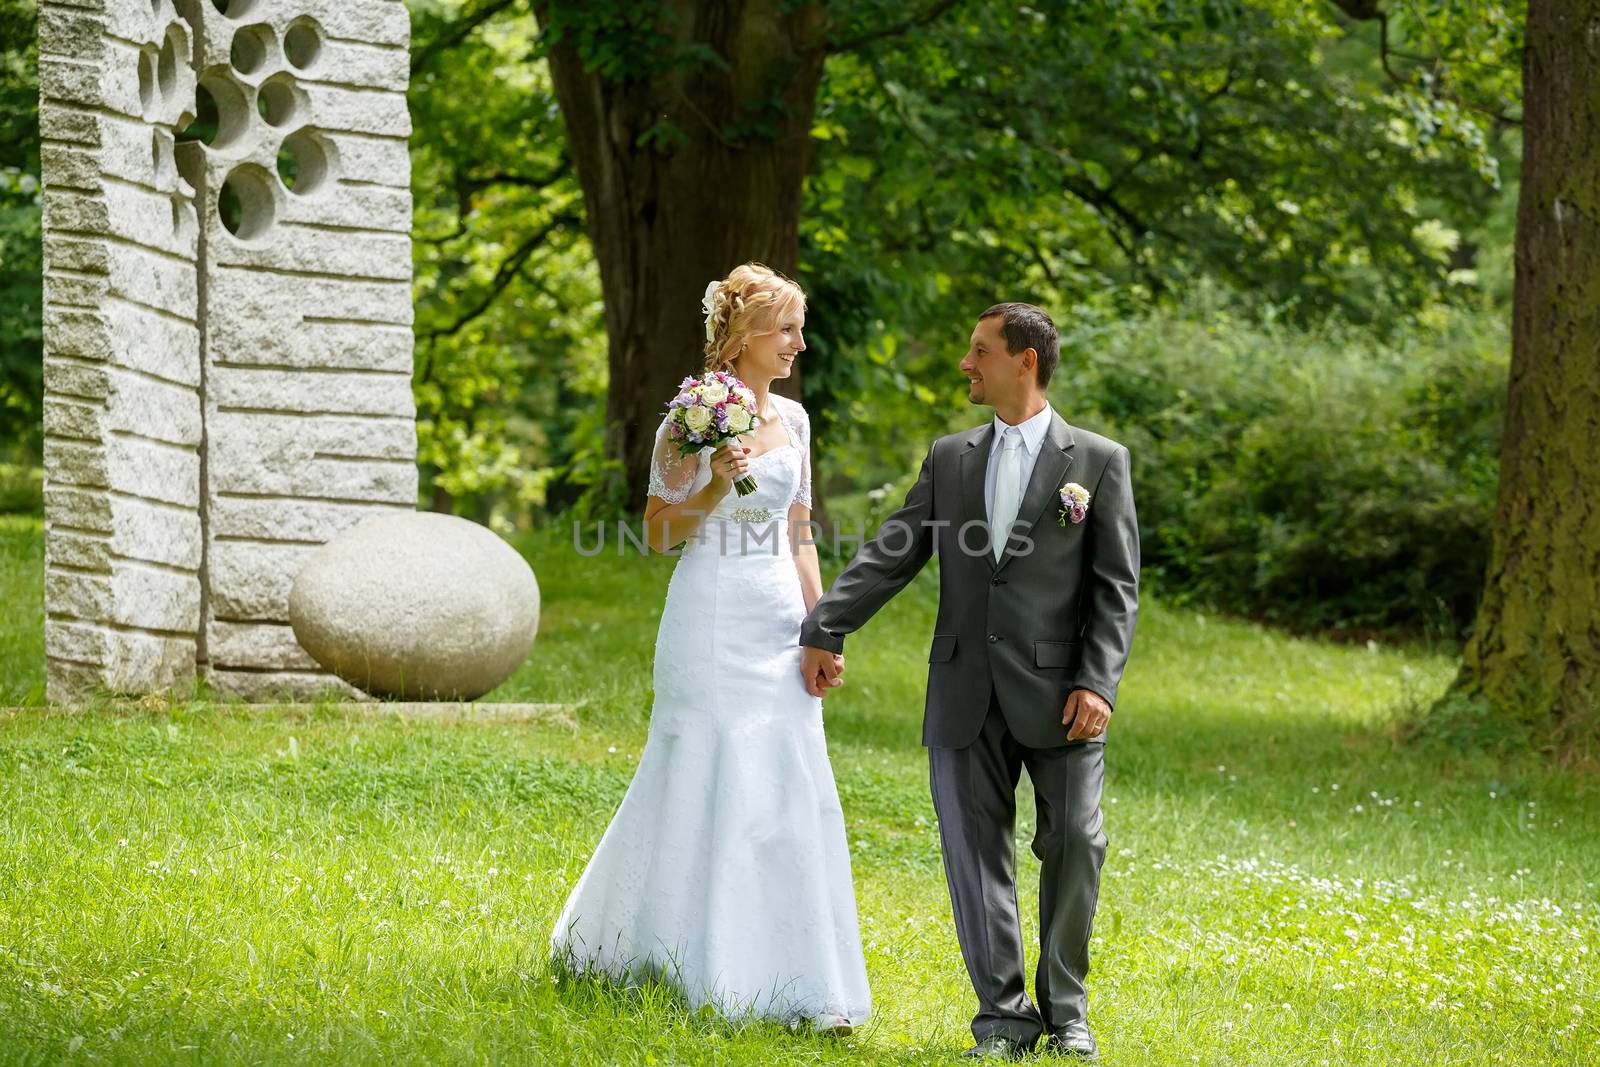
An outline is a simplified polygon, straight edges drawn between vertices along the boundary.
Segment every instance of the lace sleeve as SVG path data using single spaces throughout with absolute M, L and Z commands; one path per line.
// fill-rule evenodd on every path
M 700 458 L 697 452 L 682 456 L 677 442 L 668 434 L 669 420 L 664 418 L 657 429 L 649 476 L 648 493 L 670 504 L 680 503 L 690 495 L 699 472 Z
M 791 502 L 800 504 L 808 508 L 812 507 L 811 476 L 811 450 L 809 416 L 802 405 L 796 402 L 789 402 L 784 405 L 783 412 L 789 428 L 795 439 L 796 446 L 800 456 L 800 475 L 795 494 Z

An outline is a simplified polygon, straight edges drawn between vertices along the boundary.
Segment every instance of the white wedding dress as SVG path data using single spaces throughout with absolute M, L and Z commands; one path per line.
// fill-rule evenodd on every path
M 826 748 L 820 699 L 806 692 L 800 672 L 799 630 L 805 609 L 786 519 L 792 501 L 810 505 L 809 422 L 801 404 L 772 394 L 790 441 L 754 457 L 749 469 L 759 488 L 744 498 L 730 490 L 685 545 L 670 580 L 655 647 L 654 700 L 646 745 L 626 795 L 554 926 L 551 951 L 581 972 L 600 972 L 616 979 L 665 978 L 696 1008 L 709 1003 L 730 1017 L 752 1015 L 831 1028 L 860 1025 L 871 1011 L 843 817 Z M 709 482 L 708 450 L 683 458 L 665 438 L 665 421 L 659 430 L 649 492 L 673 504 Z

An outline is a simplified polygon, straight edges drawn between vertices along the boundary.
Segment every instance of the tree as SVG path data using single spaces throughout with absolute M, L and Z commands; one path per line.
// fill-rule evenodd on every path
M 1523 68 L 1523 169 L 1517 225 L 1511 371 L 1494 534 L 1482 606 L 1449 705 L 1463 698 L 1487 708 L 1494 721 L 1566 753 L 1591 752 L 1600 741 L 1600 357 L 1600 65 L 1600 12 L 1590 0 L 1532 0 L 1528 10 Z
M 700 290 L 734 263 L 754 257 L 791 271 L 802 254 L 808 277 L 854 304 L 843 318 L 872 331 L 864 304 L 888 320 L 877 335 L 914 330 L 925 309 L 967 320 L 982 301 L 1022 291 L 1073 302 L 1114 287 L 1124 302 L 1152 302 L 1203 275 L 1219 277 L 1270 309 L 1286 307 L 1308 319 L 1335 312 L 1373 323 L 1393 318 L 1442 288 L 1448 267 L 1418 206 L 1425 192 L 1471 201 L 1452 131 L 1422 130 L 1318 60 L 1339 31 L 1326 14 L 1288 0 L 1217 0 L 1186 6 L 1151 0 L 1064 0 L 1025 7 L 930 0 L 910 9 L 878 0 L 575 2 L 536 3 L 600 269 L 610 350 L 608 420 L 635 502 L 641 496 L 655 416 L 683 373 L 697 366 Z M 806 359 L 807 375 L 825 372 L 829 383 L 806 400 L 843 398 L 835 384 L 861 380 L 833 362 L 836 343 Z
M 810 162 L 810 130 L 825 56 L 823 6 L 754 0 L 714 3 L 617 1 L 605 3 L 540 3 L 536 8 L 547 38 L 550 68 L 579 178 L 604 294 L 610 377 L 606 420 L 635 505 L 641 503 L 659 416 L 683 375 L 697 368 L 701 297 L 705 284 L 745 260 L 759 260 L 792 274 L 796 268 L 802 184 Z M 798 399 L 798 371 L 779 390 Z
M 506 10 L 488 27 L 480 21 L 487 7 L 414 2 L 411 92 L 417 354 L 414 385 L 418 408 L 419 464 L 424 490 L 435 510 L 465 514 L 503 529 L 545 509 L 570 505 L 577 492 L 567 486 L 575 462 L 594 451 L 586 428 L 606 395 L 598 280 L 584 227 L 581 191 L 574 176 L 546 63 L 531 59 L 539 29 L 530 11 Z
M 41 445 L 42 377 L 42 272 L 36 28 L 37 6 L 30 0 L 0 0 L 0 438 L 37 457 Z

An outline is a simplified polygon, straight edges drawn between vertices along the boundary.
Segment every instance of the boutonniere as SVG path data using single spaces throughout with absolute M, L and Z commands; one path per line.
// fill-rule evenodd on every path
M 1058 525 L 1065 526 L 1069 520 L 1076 525 L 1085 519 L 1091 495 L 1085 488 L 1074 482 L 1067 482 L 1058 491 L 1061 506 L 1058 512 Z

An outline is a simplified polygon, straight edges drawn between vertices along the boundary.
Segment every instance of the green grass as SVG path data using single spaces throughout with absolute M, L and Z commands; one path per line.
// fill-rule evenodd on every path
M 691 1013 L 662 988 L 622 989 L 559 977 L 544 961 L 549 927 L 626 785 L 647 731 L 650 656 L 669 560 L 576 556 L 567 539 L 546 534 L 522 543 L 542 582 L 545 618 L 532 658 L 494 697 L 575 703 L 572 723 L 426 723 L 310 706 L 276 709 L 151 701 L 77 714 L 33 708 L 0 713 L 0 1059 L 7 1062 L 744 1063 L 947 1062 L 965 1046 L 972 1001 L 950 920 L 917 728 L 935 593 L 929 572 L 849 643 L 847 685 L 828 701 L 829 738 L 849 824 L 876 1013 L 869 1027 L 844 1043 Z M 1095 933 L 1091 1010 L 1107 1064 L 1591 1064 L 1599 1057 L 1600 793 L 1593 778 L 1553 770 L 1520 756 L 1496 760 L 1392 745 L 1390 728 L 1403 707 L 1441 692 L 1454 666 L 1446 655 L 1326 645 L 1147 605 L 1108 749 L 1106 827 L 1110 842 Z M 1 524 L 7 700 L 36 692 L 40 674 L 38 521 Z M 1023 910 L 1033 938 L 1037 868 L 1026 848 L 1031 815 L 1020 830 Z
M 43 581 L 43 546 L 42 523 L 34 515 L 0 513 L 0 620 L 0 706 L 42 703 L 44 698 Z

